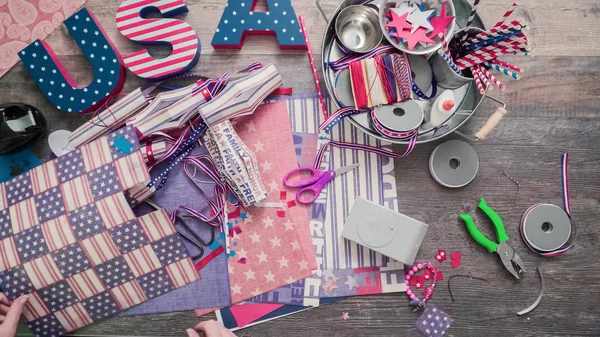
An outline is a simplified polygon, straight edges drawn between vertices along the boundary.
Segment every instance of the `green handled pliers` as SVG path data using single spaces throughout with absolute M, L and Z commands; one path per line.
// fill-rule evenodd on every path
M 466 214 L 459 215 L 460 217 L 465 223 L 468 231 L 472 238 L 479 244 L 488 250 L 490 253 L 495 252 L 499 255 L 505 267 L 512 275 L 518 279 L 520 279 L 521 274 L 525 273 L 524 265 L 521 259 L 507 243 L 509 239 L 502 220 L 498 214 L 486 204 L 485 200 L 481 197 L 478 207 L 491 219 L 496 231 L 496 237 L 499 243 L 496 243 L 490 240 L 481 233 L 475 225 L 470 215 Z

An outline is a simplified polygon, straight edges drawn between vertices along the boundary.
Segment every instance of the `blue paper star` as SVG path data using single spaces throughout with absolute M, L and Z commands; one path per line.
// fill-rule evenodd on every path
M 131 154 L 132 152 L 132 145 L 129 141 L 128 142 L 124 136 L 118 136 L 114 138 L 114 141 L 113 146 L 118 149 L 121 153 L 126 154 Z
M 245 220 L 248 218 L 247 214 L 245 213 L 241 213 L 240 218 L 240 219 Z

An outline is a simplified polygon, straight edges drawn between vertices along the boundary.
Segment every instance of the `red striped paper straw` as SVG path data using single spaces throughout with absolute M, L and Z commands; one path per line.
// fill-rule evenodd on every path
M 524 68 L 521 67 L 513 64 L 496 59 L 495 59 L 491 61 L 492 63 L 518 72 L 524 72 Z
M 468 39 L 463 45 L 470 45 L 484 41 L 506 34 L 523 29 L 523 26 L 520 21 L 514 20 L 509 24 L 503 24 L 499 26 L 490 28 L 489 30 L 480 33 Z
M 481 94 L 484 94 L 485 92 L 481 81 L 479 77 L 475 67 L 471 68 L 473 76 L 473 77 L 475 80 L 478 90 Z
M 475 67 L 474 67 L 477 74 L 482 81 L 485 86 L 487 90 L 493 90 L 493 86 L 491 84 L 489 80 L 484 74 L 481 69 L 483 68 L 481 66 L 477 66 Z
M 483 72 L 499 89 L 504 90 L 506 89 L 506 86 L 492 74 L 489 70 L 484 67 L 479 68 L 483 71 Z
M 305 40 L 307 47 L 309 60 L 310 60 L 313 76 L 315 82 L 322 111 L 325 119 L 327 119 L 328 115 L 323 95 L 320 84 L 316 66 L 309 41 L 308 36 L 304 22 L 303 17 L 299 16 L 298 18 Z
M 510 8 L 503 16 L 502 20 L 495 24 L 494 27 L 499 26 L 504 23 L 511 14 L 515 11 L 518 6 L 518 3 L 516 2 L 512 4 Z

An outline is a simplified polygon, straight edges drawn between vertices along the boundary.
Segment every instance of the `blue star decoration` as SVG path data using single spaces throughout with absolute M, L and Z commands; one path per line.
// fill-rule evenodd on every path
M 247 213 L 241 213 L 240 218 L 240 219 L 245 220 L 248 218 Z
M 132 144 L 123 136 L 118 136 L 114 138 L 114 142 L 113 147 L 117 148 L 122 154 L 131 154 L 132 152 Z
M 242 48 L 245 36 L 249 34 L 262 35 L 275 35 L 281 49 L 306 49 L 306 43 L 295 12 L 290 0 L 266 0 L 268 8 L 268 12 L 254 12 L 254 8 L 257 0 L 228 0 L 228 1 L 215 34 L 211 43 L 214 49 L 238 49 Z

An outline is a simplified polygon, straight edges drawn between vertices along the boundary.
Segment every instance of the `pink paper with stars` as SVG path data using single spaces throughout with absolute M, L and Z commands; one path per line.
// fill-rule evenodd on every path
M 240 121 L 236 126 L 236 130 L 243 141 L 256 155 L 261 171 L 261 175 L 269 193 L 265 202 L 283 203 L 283 208 L 267 208 L 251 207 L 248 211 L 248 218 L 243 221 L 241 234 L 235 235 L 232 241 L 232 248 L 235 252 L 235 256 L 228 259 L 232 303 L 237 303 L 313 275 L 311 271 L 317 268 L 315 256 L 309 229 L 309 223 L 307 207 L 290 201 L 295 200 L 296 191 L 285 188 L 281 182 L 284 175 L 297 166 L 297 162 L 286 102 L 282 101 L 260 106 L 249 121 Z M 245 257 L 245 264 L 237 261 Z
M 17 53 L 34 41 L 38 39 L 43 40 L 52 32 L 61 25 L 64 20 L 83 6 L 87 0 L 63 0 L 59 1 L 45 0 L 0 0 L 0 78 L 12 68 L 19 60 Z

